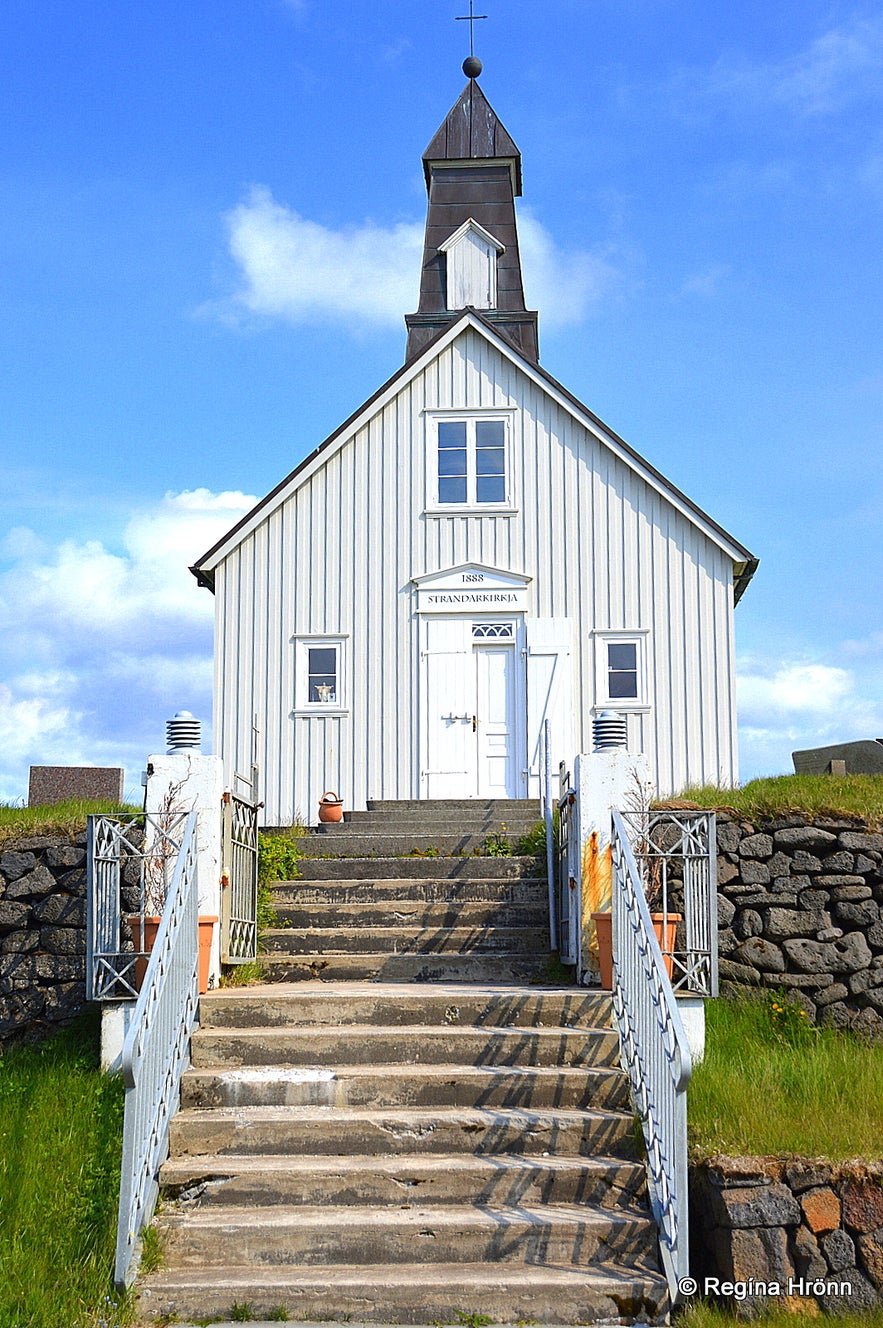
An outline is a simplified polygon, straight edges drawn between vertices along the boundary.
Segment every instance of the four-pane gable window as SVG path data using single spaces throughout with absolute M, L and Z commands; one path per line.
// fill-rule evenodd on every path
M 468 417 L 461 418 L 437 419 L 434 432 L 435 454 L 433 467 L 436 492 L 430 494 L 431 505 L 440 508 L 460 507 L 477 509 L 508 506 L 511 500 L 508 425 L 506 417 Z

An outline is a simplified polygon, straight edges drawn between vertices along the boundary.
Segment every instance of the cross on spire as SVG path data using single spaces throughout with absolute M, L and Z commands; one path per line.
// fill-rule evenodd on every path
M 470 25 L 470 56 L 474 56 L 474 22 L 484 19 L 487 19 L 488 15 L 474 15 L 474 0 L 469 0 L 469 15 L 456 17 L 455 21 L 467 21 Z

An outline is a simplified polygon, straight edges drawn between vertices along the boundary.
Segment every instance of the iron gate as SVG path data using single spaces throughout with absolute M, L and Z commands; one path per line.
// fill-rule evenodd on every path
M 257 953 L 258 853 L 258 831 L 257 822 L 259 805 L 226 792 L 222 800 L 222 870 L 220 954 L 222 964 L 239 964 L 255 960 Z

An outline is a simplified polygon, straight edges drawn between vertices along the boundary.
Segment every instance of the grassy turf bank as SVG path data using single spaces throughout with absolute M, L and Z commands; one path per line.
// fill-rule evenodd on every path
M 73 799 L 49 806 L 27 807 L 0 804 L 0 844 L 27 837 L 63 835 L 68 836 L 85 832 L 88 814 L 110 814 L 116 812 L 136 812 L 142 809 L 129 804 L 119 804 L 108 801 L 93 801 Z
M 883 825 L 883 775 L 816 776 L 794 774 L 754 780 L 737 789 L 708 786 L 687 788 L 678 799 L 662 802 L 661 806 L 689 803 L 698 806 L 732 811 L 750 820 L 780 817 L 786 815 L 802 815 L 811 820 L 821 816 L 850 816 L 866 821 L 875 829 Z
M 780 1155 L 792 1153 L 843 1161 L 860 1156 L 870 1161 L 883 1157 L 883 1048 L 837 1030 L 812 1028 L 797 1006 L 778 994 L 752 999 L 708 1001 L 706 1059 L 695 1068 L 689 1091 L 690 1142 L 693 1155 L 728 1154 Z
M 98 1069 L 98 1022 L 93 1010 L 70 1028 L 37 1046 L 12 1048 L 0 1060 L 0 1328 L 118 1328 L 128 1321 L 127 1307 L 117 1305 L 110 1279 L 114 1251 L 122 1127 L 123 1089 L 120 1078 L 103 1076 Z

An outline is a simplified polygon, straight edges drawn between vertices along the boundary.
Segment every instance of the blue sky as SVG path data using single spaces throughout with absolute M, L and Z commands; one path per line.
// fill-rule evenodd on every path
M 6 0 L 0 25 L 0 455 L 0 799 L 24 797 L 29 763 L 124 764 L 133 791 L 147 752 L 163 747 L 163 721 L 179 707 L 210 716 L 211 601 L 185 567 L 402 363 L 405 313 L 415 308 L 425 193 L 419 156 L 464 84 L 459 65 L 468 48 L 462 0 L 266 0 L 108 5 L 105 0 Z M 792 747 L 883 734 L 883 331 L 883 17 L 872 3 L 738 0 L 717 8 L 682 0 L 488 0 L 475 33 L 484 90 L 523 153 L 525 190 L 520 212 L 527 298 L 540 309 L 541 360 L 552 373 L 763 560 L 737 615 L 743 777 L 789 770 Z

